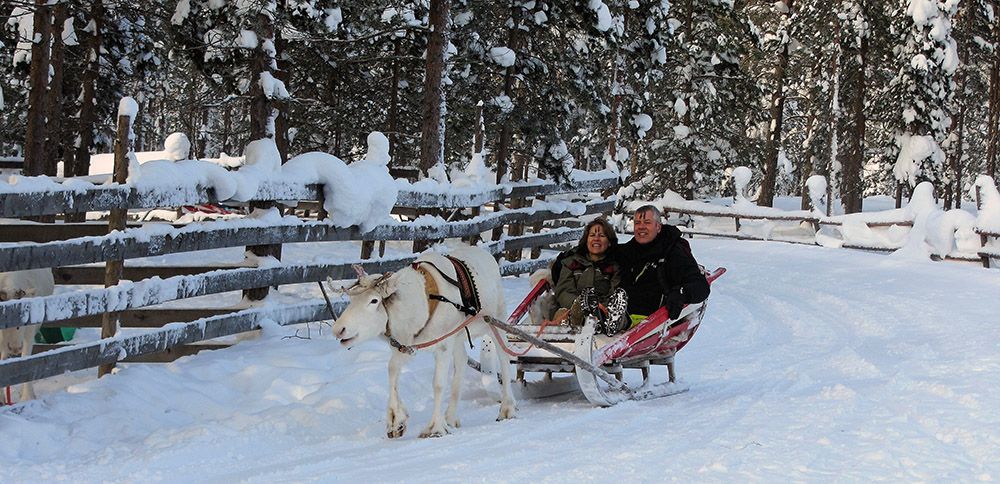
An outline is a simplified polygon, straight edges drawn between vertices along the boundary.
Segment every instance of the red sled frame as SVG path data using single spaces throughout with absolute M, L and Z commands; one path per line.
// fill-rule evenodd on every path
M 674 367 L 674 355 L 688 343 L 700 325 L 706 311 L 706 302 L 684 306 L 678 318 L 672 319 L 665 308 L 661 308 L 633 327 L 609 341 L 593 331 L 597 321 L 590 316 L 578 331 L 565 326 L 532 326 L 519 324 L 531 306 L 549 287 L 548 281 L 540 281 L 518 306 L 505 323 L 495 320 L 487 322 L 542 350 L 533 354 L 508 352 L 516 357 L 511 361 L 517 365 L 517 379 L 523 395 L 530 397 L 565 392 L 556 388 L 550 388 L 551 392 L 539 391 L 528 391 L 529 385 L 558 387 L 553 379 L 552 373 L 576 373 L 576 383 L 590 402 L 596 405 L 609 406 L 623 400 L 635 400 L 661 397 L 683 392 L 686 388 L 676 383 Z M 625 368 L 642 370 L 643 382 L 638 388 L 631 388 L 624 382 L 622 373 Z M 668 382 L 653 385 L 650 379 L 650 365 L 665 365 L 668 371 Z M 546 372 L 546 378 L 541 382 L 527 383 L 524 377 L 526 372 Z M 706 274 L 706 280 L 711 284 L 727 271 L 724 267 Z M 573 342 L 572 354 L 558 345 Z M 492 347 L 483 351 L 496 351 Z

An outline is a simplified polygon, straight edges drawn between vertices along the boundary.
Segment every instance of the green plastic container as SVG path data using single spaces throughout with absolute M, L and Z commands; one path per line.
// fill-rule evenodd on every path
M 35 342 L 42 344 L 54 344 L 71 341 L 75 334 L 76 328 L 68 327 L 44 327 L 39 329 L 35 336 Z

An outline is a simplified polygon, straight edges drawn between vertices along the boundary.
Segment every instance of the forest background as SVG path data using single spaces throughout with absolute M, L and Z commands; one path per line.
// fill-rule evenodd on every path
M 919 181 L 931 181 L 945 209 L 958 206 L 976 174 L 995 176 L 1000 115 L 999 0 L 637 0 L 497 1 L 475 0 L 154 0 L 139 2 L 104 0 L 2 0 L 0 14 L 0 157 L 23 159 L 25 175 L 56 175 L 59 161 L 66 175 L 87 175 L 91 154 L 111 152 L 119 98 L 129 95 L 138 101 L 135 150 L 158 150 L 169 133 L 182 132 L 192 141 L 191 157 L 210 158 L 241 152 L 249 141 L 272 136 L 284 159 L 313 150 L 349 159 L 359 158 L 371 130 L 388 135 L 395 174 L 446 180 L 449 172 L 480 159 L 493 169 L 498 180 L 565 176 L 571 168 L 621 170 L 629 183 L 623 198 L 654 198 L 670 188 L 689 199 L 733 194 L 732 168 L 746 165 L 762 175 L 751 187 L 758 204 L 771 206 L 776 195 L 800 196 L 807 207 L 805 180 L 814 173 L 829 177 L 831 194 L 846 213 L 858 212 L 866 195 L 887 194 L 902 200 Z

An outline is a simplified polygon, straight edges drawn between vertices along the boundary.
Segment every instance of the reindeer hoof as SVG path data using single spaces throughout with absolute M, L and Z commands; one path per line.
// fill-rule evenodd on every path
M 388 438 L 393 439 L 402 437 L 404 435 L 406 428 L 406 424 L 396 426 L 395 428 L 388 429 L 387 434 Z
M 499 421 L 515 418 L 516 407 L 508 407 L 502 406 L 499 414 L 496 420 Z
M 456 429 L 461 427 L 461 423 L 459 418 L 455 417 L 456 418 L 446 418 L 446 424 L 451 428 L 452 428 Z
M 447 428 L 439 428 L 429 427 L 420 434 L 420 438 L 436 438 L 441 437 L 448 434 L 449 432 Z

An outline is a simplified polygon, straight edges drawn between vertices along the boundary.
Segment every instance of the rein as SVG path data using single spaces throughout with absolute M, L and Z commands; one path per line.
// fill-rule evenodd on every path
M 514 357 L 524 356 L 530 350 L 535 347 L 534 343 L 529 343 L 527 347 L 521 351 L 515 351 L 505 343 L 496 327 L 491 324 L 489 326 L 495 338 L 496 344 L 508 355 Z M 540 338 L 546 327 L 552 325 L 558 325 L 559 318 L 554 318 L 554 320 L 543 320 L 536 333 L 534 338 Z

